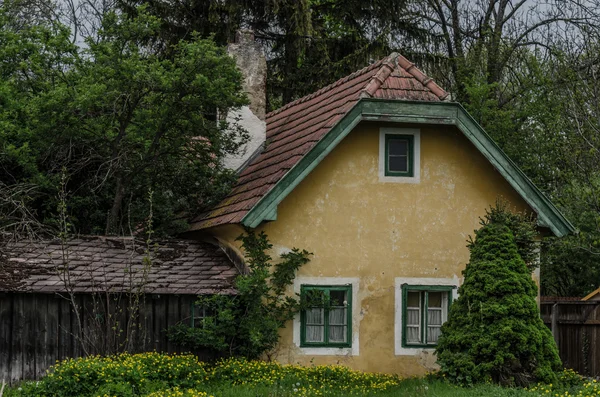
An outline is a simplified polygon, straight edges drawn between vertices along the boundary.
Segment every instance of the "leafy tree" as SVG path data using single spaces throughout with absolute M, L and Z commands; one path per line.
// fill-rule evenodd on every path
M 300 310 L 300 301 L 295 297 L 287 295 L 287 288 L 292 285 L 297 270 L 309 261 L 310 252 L 295 248 L 291 251 L 281 255 L 281 261 L 274 265 L 268 252 L 272 247 L 264 231 L 257 234 L 247 229 L 247 233 L 239 238 L 246 254 L 247 274 L 238 275 L 235 283 L 236 295 L 217 295 L 199 298 L 197 305 L 204 308 L 208 314 L 201 327 L 192 328 L 184 324 L 179 324 L 169 329 L 169 338 L 185 347 L 195 349 L 209 349 L 223 355 L 257 358 L 275 348 L 279 340 L 279 331 Z
M 14 30 L 8 16 L 0 16 L 0 105 L 0 179 L 9 183 L 32 183 L 40 188 L 33 207 L 44 223 L 51 223 L 55 216 L 57 189 L 61 171 L 66 166 L 69 211 L 77 233 L 130 233 L 142 225 L 146 212 L 145 193 L 151 188 L 155 193 L 155 224 L 158 232 L 172 234 L 185 228 L 183 218 L 205 208 L 221 198 L 233 181 L 233 174 L 223 168 L 221 160 L 224 155 L 235 152 L 247 134 L 236 123 L 228 123 L 217 116 L 246 103 L 234 60 L 212 42 L 195 37 L 174 44 L 171 49 L 172 56 L 167 59 L 145 43 L 159 30 L 160 21 L 140 8 L 137 17 L 129 18 L 112 13 L 105 14 L 97 37 L 87 39 L 85 47 L 70 44 L 70 30 L 58 24 Z
M 571 296 L 584 296 L 600 286 L 600 133 L 600 93 L 597 85 L 599 69 L 598 56 L 600 42 L 594 32 L 589 32 L 582 40 L 584 47 L 582 51 L 569 48 L 562 49 L 560 58 L 551 63 L 547 62 L 546 66 L 553 91 L 550 95 L 552 107 L 556 109 L 554 141 L 559 161 L 554 163 L 553 172 L 559 182 L 551 192 L 552 196 L 561 206 L 565 214 L 579 230 L 578 234 L 561 239 L 548 239 L 542 252 L 542 293 L 546 295 Z
M 542 322 L 536 302 L 537 288 L 525 263 L 519 254 L 515 239 L 509 228 L 501 222 L 491 221 L 475 232 L 475 241 L 470 246 L 470 261 L 463 272 L 464 281 L 458 292 L 459 297 L 451 306 L 448 320 L 442 327 L 442 332 L 436 351 L 442 374 L 458 384 L 470 384 L 489 381 L 497 383 L 524 386 L 538 381 L 551 382 L 556 378 L 555 372 L 562 367 L 558 352 L 550 331 Z
M 160 35 L 157 41 L 165 46 L 168 54 L 168 44 L 191 37 L 192 32 L 198 32 L 203 38 L 213 35 L 218 43 L 225 44 L 234 38 L 235 31 L 241 27 L 250 27 L 263 42 L 269 56 L 267 94 L 270 109 L 274 109 L 295 99 L 313 92 L 334 81 L 357 70 L 390 53 L 392 48 L 401 46 L 412 54 L 413 48 L 433 38 L 426 29 L 417 25 L 417 21 L 409 9 L 410 0 L 299 0 L 207 0 L 196 0 L 183 3 L 175 3 L 164 0 L 119 0 L 119 7 L 130 15 L 135 15 L 136 5 L 145 4 L 150 12 L 161 19 Z

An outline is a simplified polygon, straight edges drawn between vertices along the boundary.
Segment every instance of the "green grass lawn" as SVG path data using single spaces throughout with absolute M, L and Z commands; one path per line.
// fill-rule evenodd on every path
M 504 388 L 499 386 L 487 385 L 482 385 L 469 388 L 463 388 L 439 381 L 428 381 L 421 379 L 409 379 L 401 382 L 400 385 L 392 387 L 384 391 L 380 391 L 376 393 L 347 394 L 343 393 L 327 394 L 340 397 L 348 395 L 361 396 L 367 396 L 394 397 L 398 396 L 407 397 L 523 397 L 536 397 L 542 395 L 521 389 Z M 224 385 L 217 387 L 213 387 L 204 389 L 208 394 L 217 397 L 255 397 L 259 396 L 274 397 L 290 397 L 296 395 L 305 395 L 299 391 L 270 387 L 239 386 Z
M 464 388 L 455 386 L 439 381 L 428 381 L 421 379 L 411 379 L 402 381 L 400 385 L 396 386 L 384 391 L 380 391 L 376 393 L 346 394 L 345 393 L 327 394 L 340 397 L 348 395 L 361 396 L 367 396 L 394 397 L 398 396 L 407 397 L 519 397 L 536 397 L 542 395 L 521 389 L 506 388 L 490 385 L 481 385 L 470 388 Z M 274 397 L 290 397 L 296 395 L 304 395 L 301 390 L 297 391 L 273 387 L 239 386 L 223 385 L 202 389 L 210 395 L 217 397 L 255 397 L 259 396 Z

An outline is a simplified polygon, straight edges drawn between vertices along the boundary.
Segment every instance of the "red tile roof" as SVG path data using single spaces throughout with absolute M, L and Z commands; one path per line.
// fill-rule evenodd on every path
M 348 76 L 314 93 L 290 103 L 266 115 L 266 148 L 240 174 L 236 185 L 227 197 L 218 205 L 192 222 L 191 230 L 197 230 L 224 224 L 240 223 L 244 217 L 276 184 L 295 165 L 347 114 L 362 97 L 403 100 L 438 101 L 445 99 L 449 95 L 403 56 L 393 53 L 388 57 Z
M 146 246 L 144 242 L 122 237 L 85 237 L 66 241 L 63 247 L 60 241 L 19 241 L 5 245 L 0 252 L 0 292 L 38 292 L 51 293 L 70 292 L 85 293 L 109 291 L 114 292 L 125 292 L 142 286 L 145 293 L 165 294 L 193 294 L 234 293 L 233 282 L 238 273 L 235 267 L 222 250 L 218 246 L 203 242 L 187 240 L 171 240 L 159 241 L 150 248 L 151 267 L 145 266 Z M 68 275 L 63 271 L 65 262 L 69 267 Z

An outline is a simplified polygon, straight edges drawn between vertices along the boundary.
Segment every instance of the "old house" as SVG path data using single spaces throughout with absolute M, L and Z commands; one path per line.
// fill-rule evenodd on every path
M 450 101 L 448 94 L 403 56 L 395 53 L 386 58 L 266 115 L 266 134 L 263 146 L 246 160 L 234 189 L 219 205 L 194 221 L 188 237 L 212 236 L 234 251 L 240 248 L 235 239 L 247 227 L 267 233 L 277 254 L 298 247 L 314 252 L 311 262 L 300 270 L 294 282 L 294 293 L 305 294 L 312 290 L 330 298 L 331 306 L 311 308 L 299 314 L 281 333 L 281 342 L 275 357 L 283 363 L 320 364 L 339 363 L 361 370 L 416 375 L 435 367 L 434 348 L 469 257 L 465 239 L 478 227 L 479 217 L 501 197 L 517 210 L 535 213 L 540 234 L 566 235 L 575 229 L 458 103 Z
M 149 251 L 129 240 L 95 237 L 67 242 L 74 278 L 67 284 L 61 275 L 65 242 L 45 242 L 41 247 L 18 242 L 0 260 L 0 372 L 9 371 L 12 379 L 37 376 L 57 359 L 80 354 L 81 347 L 73 337 L 80 332 L 64 298 L 73 295 L 86 307 L 86 292 L 132 288 L 131 269 L 138 269 L 144 275 L 142 312 L 146 334 L 138 338 L 144 350 L 174 351 L 163 330 L 179 321 L 192 321 L 198 316 L 192 304 L 197 294 L 232 293 L 233 279 L 244 267 L 239 261 L 244 255 L 236 238 L 248 227 L 268 234 L 275 256 L 296 247 L 313 252 L 310 262 L 299 270 L 291 293 L 314 293 L 328 297 L 331 305 L 304 310 L 281 331 L 281 342 L 273 357 L 284 363 L 344 364 L 358 370 L 392 372 L 405 376 L 421 374 L 435 367 L 434 348 L 461 280 L 461 273 L 469 259 L 466 240 L 478 226 L 479 217 L 501 197 L 517 210 L 535 213 L 540 234 L 563 236 L 573 231 L 573 226 L 498 147 L 458 103 L 450 101 L 449 94 L 400 54 L 393 54 L 314 93 L 265 115 L 265 91 L 266 65 L 250 32 L 242 32 L 230 51 L 246 74 L 245 85 L 252 103 L 233 115 L 245 122 L 252 138 L 242 154 L 225 162 L 239 173 L 237 185 L 221 203 L 195 220 L 183 240 L 159 243 L 158 251 Z M 152 255 L 149 267 L 143 258 Z

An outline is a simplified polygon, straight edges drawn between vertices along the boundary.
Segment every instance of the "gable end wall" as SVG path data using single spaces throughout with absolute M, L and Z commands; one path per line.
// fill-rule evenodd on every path
M 479 217 L 501 196 L 517 210 L 532 211 L 525 202 L 462 133 L 452 126 L 408 125 L 362 122 L 278 205 L 276 221 L 264 223 L 257 229 L 266 231 L 273 245 L 273 258 L 294 247 L 306 249 L 314 254 L 310 262 L 299 271 L 298 278 L 358 278 L 358 319 L 353 319 L 354 326 L 360 335 L 359 355 L 342 351 L 335 355 L 316 355 L 300 349 L 294 341 L 294 327 L 290 324 L 282 330 L 282 341 L 275 356 L 279 361 L 306 364 L 343 364 L 361 370 L 399 373 L 403 376 L 418 375 L 435 368 L 435 356 L 426 349 L 414 355 L 397 355 L 397 334 L 395 330 L 396 296 L 399 292 L 395 280 L 401 278 L 455 280 L 458 285 L 462 277 L 461 272 L 468 261 L 467 239 L 479 225 Z M 419 128 L 421 132 L 420 183 L 386 183 L 379 180 L 379 135 L 381 127 Z M 231 241 L 241 232 L 241 228 L 229 226 L 216 231 L 223 240 Z

